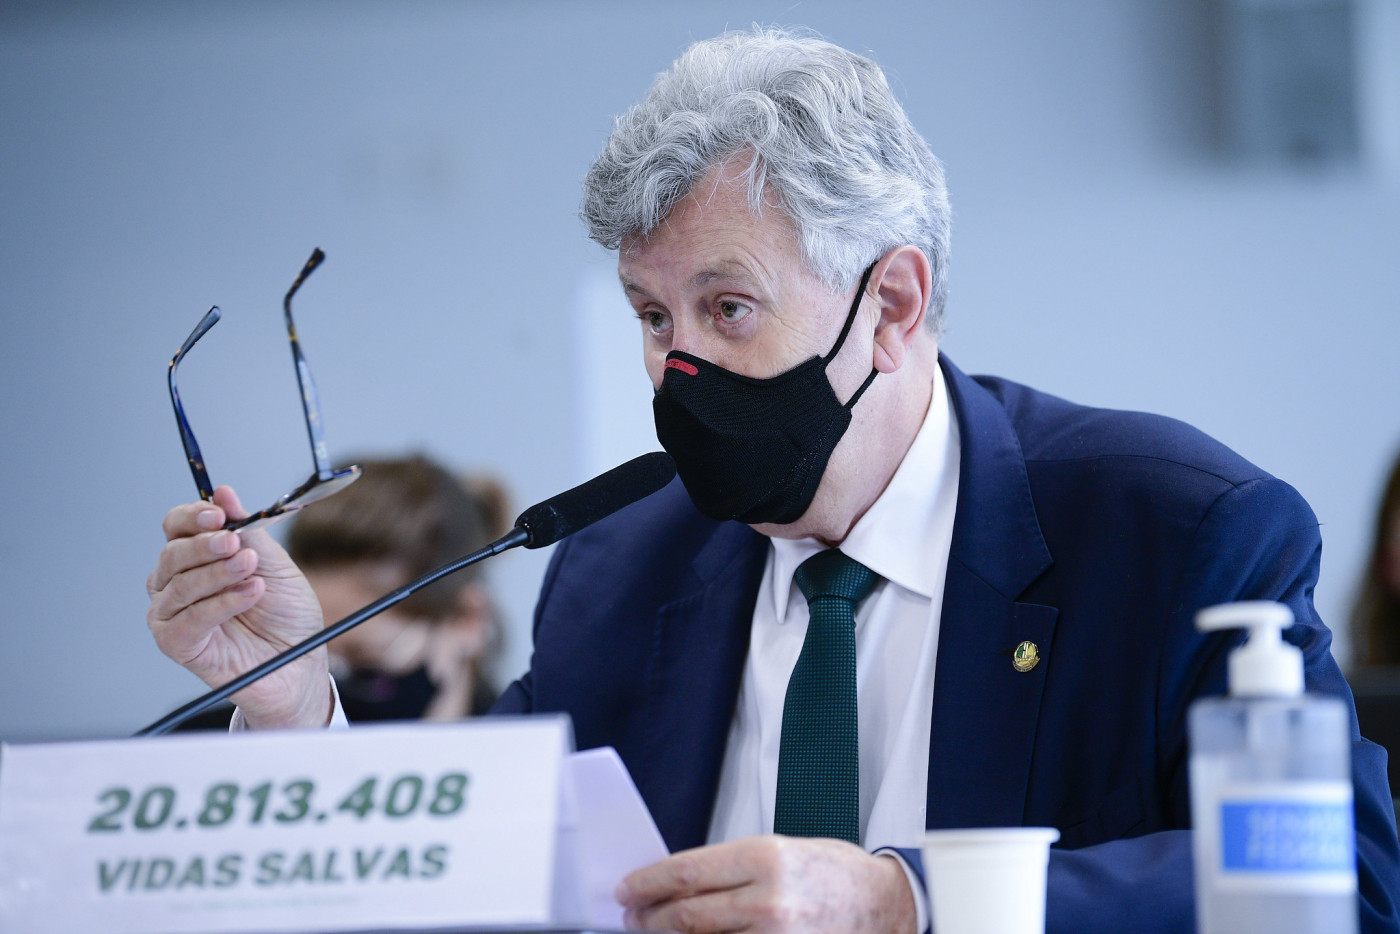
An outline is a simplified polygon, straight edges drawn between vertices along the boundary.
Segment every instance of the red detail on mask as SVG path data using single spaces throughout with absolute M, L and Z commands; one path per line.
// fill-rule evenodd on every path
M 698 368 L 691 364 L 675 358 L 666 360 L 664 369 L 677 369 L 691 376 L 696 376 L 698 373 Z

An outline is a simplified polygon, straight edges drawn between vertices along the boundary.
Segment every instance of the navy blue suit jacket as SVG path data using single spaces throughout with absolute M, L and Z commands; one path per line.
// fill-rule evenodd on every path
M 961 472 L 936 665 L 926 813 L 929 828 L 1007 825 L 1055 826 L 1062 831 L 1049 865 L 1048 932 L 1182 932 L 1194 929 L 1185 712 L 1193 698 L 1225 692 L 1225 656 L 1239 636 L 1197 633 L 1192 618 L 1200 607 L 1245 598 L 1287 602 L 1299 621 L 1286 636 L 1305 651 L 1308 690 L 1352 699 L 1311 601 L 1321 551 L 1317 519 L 1298 493 L 1203 434 L 1169 418 L 1081 407 L 999 378 L 970 378 L 942 359 L 961 433 Z M 502 695 L 497 712 L 568 711 L 580 749 L 609 744 L 619 751 L 672 850 L 704 844 L 745 657 L 768 541 L 741 523 L 710 521 L 696 511 L 678 482 L 559 545 L 538 600 L 532 669 Z M 1364 932 L 1400 931 L 1400 852 L 1382 749 L 1360 738 L 1352 720 L 1362 920 Z M 1025 639 L 1039 646 L 1043 660 L 1026 674 L 1014 669 L 1010 652 Z M 922 871 L 916 850 L 904 854 Z

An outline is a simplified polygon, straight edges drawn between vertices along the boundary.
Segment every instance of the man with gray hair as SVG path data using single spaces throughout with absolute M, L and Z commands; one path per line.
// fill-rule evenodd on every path
M 563 542 L 554 555 L 539 598 L 531 669 L 503 695 L 496 712 L 568 711 L 580 747 L 616 746 L 676 855 L 627 877 L 617 891 L 631 925 L 657 931 L 918 931 L 928 927 L 918 844 L 926 828 L 1029 824 L 1061 829 L 1050 867 L 1049 931 L 1181 931 L 1193 928 L 1185 709 L 1194 698 L 1223 691 L 1227 637 L 1195 632 L 1198 608 L 1240 598 L 1281 600 L 1299 620 L 1287 637 L 1305 652 L 1309 689 L 1350 699 L 1311 601 L 1320 548 L 1314 516 L 1295 491 L 1186 425 L 1154 416 L 1083 408 L 995 377 L 968 378 L 938 352 L 951 227 L 942 171 L 871 61 L 814 38 L 757 29 L 694 44 L 617 125 L 587 178 L 583 214 L 594 239 L 618 252 L 621 284 L 640 321 L 659 440 L 676 459 L 680 482 Z M 218 531 L 242 507 L 226 487 L 213 502 L 178 507 L 166 517 L 168 543 L 150 580 L 152 629 L 162 649 L 215 685 L 321 627 L 300 575 L 269 536 Z M 1363 931 L 1400 930 L 1400 852 L 1380 749 L 1354 735 L 1357 848 Z M 249 726 L 325 725 L 333 712 L 323 657 L 314 654 L 236 697 Z

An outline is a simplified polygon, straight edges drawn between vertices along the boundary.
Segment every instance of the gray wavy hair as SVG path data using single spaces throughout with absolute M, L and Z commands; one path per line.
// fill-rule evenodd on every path
M 654 83 L 643 101 L 618 118 L 602 152 L 585 177 L 581 214 L 592 238 L 608 249 L 618 249 L 626 237 L 647 236 L 711 169 L 736 159 L 748 161 L 743 170 L 750 209 L 758 216 L 767 190 L 794 224 L 807 265 L 834 294 L 850 288 L 868 265 L 892 248 L 911 243 L 924 251 L 932 267 L 933 288 L 927 318 L 930 330 L 940 333 L 946 296 L 951 217 L 942 167 L 894 97 L 880 68 L 874 62 L 820 39 L 779 29 L 757 27 L 695 43 Z

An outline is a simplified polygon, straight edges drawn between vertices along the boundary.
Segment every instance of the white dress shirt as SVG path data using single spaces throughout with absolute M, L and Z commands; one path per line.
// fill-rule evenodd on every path
M 934 676 L 943 593 L 954 522 L 959 479 L 960 437 L 941 369 L 936 371 L 930 405 L 914 442 L 885 490 L 840 544 L 840 550 L 881 577 L 855 614 L 858 707 L 860 840 L 867 852 L 886 847 L 920 847 L 924 832 Z M 807 632 L 808 605 L 792 578 L 799 563 L 826 547 L 813 538 L 772 540 L 753 616 L 750 646 L 726 750 L 707 841 L 715 843 L 772 832 L 782 718 L 787 685 Z
M 334 676 L 330 676 L 330 683 L 332 706 L 332 713 L 327 728 L 333 730 L 348 729 L 349 723 L 340 700 Z M 239 732 L 248 730 L 244 715 L 241 708 L 235 707 L 229 727 L 230 732 Z

